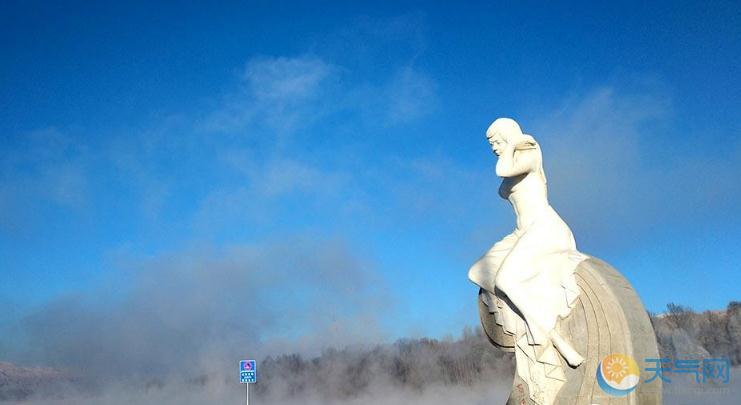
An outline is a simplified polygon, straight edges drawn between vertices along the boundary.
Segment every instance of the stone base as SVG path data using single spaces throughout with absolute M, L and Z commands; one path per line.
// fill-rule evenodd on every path
M 567 380 L 558 393 L 555 404 L 572 405 L 610 404 L 615 405 L 662 405 L 662 385 L 659 378 L 647 384 L 643 382 L 654 374 L 645 370 L 645 358 L 659 358 L 655 334 L 647 313 L 634 289 L 618 271 L 603 261 L 591 257 L 579 264 L 575 274 L 580 293 L 577 303 L 568 317 L 559 321 L 556 329 L 587 360 L 574 370 L 561 359 L 564 372 Z M 633 357 L 641 369 L 641 381 L 634 391 L 623 397 L 610 396 L 601 389 L 597 383 L 596 374 L 599 362 L 608 354 L 619 353 Z M 493 314 L 489 313 L 488 309 L 479 299 L 479 309 L 482 325 L 491 342 L 506 351 L 515 351 L 512 336 L 506 335 L 500 326 L 495 323 Z M 540 405 L 530 399 L 528 386 L 516 375 L 507 405 Z

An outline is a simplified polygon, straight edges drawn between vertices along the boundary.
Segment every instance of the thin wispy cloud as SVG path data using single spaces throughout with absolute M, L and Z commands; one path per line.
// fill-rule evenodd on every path
M 91 188 L 91 175 L 90 171 L 94 158 L 86 147 L 77 140 L 54 128 L 47 128 L 28 133 L 19 138 L 17 144 L 0 151 L 0 227 L 12 232 L 22 232 L 25 227 L 35 227 L 38 223 L 36 219 L 39 212 L 44 210 L 42 206 L 48 203 L 57 208 L 72 213 L 78 213 L 89 203 Z
M 387 119 L 390 124 L 413 122 L 431 113 L 438 104 L 435 87 L 435 82 L 428 76 L 409 67 L 406 67 L 397 72 L 385 90 L 385 98 L 390 102 L 387 113 Z
M 699 144 L 693 152 L 688 151 L 676 144 L 699 138 L 701 134 L 683 133 L 667 137 L 663 135 L 668 122 L 674 119 L 671 98 L 656 89 L 647 89 L 643 92 L 626 92 L 614 87 L 601 87 L 564 101 L 555 111 L 537 119 L 530 128 L 544 146 L 545 161 L 553 202 L 589 236 L 638 232 L 682 216 L 696 222 L 728 210 L 730 201 L 741 199 L 741 187 L 731 174 L 741 166 L 741 143 L 730 139 L 721 152 Z
M 267 125 L 267 129 L 281 133 L 292 131 L 297 126 L 316 119 L 326 107 L 322 108 L 324 102 L 319 97 L 331 91 L 325 87 L 330 86 L 330 81 L 336 73 L 336 68 L 316 57 L 300 56 L 292 58 L 285 57 L 255 58 L 247 62 L 236 89 L 229 91 L 217 109 L 206 114 L 205 128 L 212 131 L 230 133 L 244 133 L 248 135 L 261 125 Z

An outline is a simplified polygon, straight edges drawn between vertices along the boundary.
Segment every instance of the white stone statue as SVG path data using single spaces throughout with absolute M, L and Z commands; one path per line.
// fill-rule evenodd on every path
M 506 333 L 512 335 L 519 346 L 541 363 L 558 365 L 554 347 L 571 367 L 578 367 L 585 359 L 554 329 L 558 318 L 568 315 L 579 293 L 574 277 L 576 266 L 586 257 L 577 251 L 571 230 L 549 204 L 540 147 L 533 137 L 522 133 L 519 125 L 510 118 L 499 118 L 488 128 L 486 135 L 494 153 L 498 156 L 496 175 L 503 178 L 499 191 L 500 197 L 510 200 L 516 215 L 516 229 L 496 244 L 469 270 L 469 278 L 485 291 L 484 301 Z M 524 328 L 518 328 L 518 321 L 524 321 Z
M 493 151 L 498 156 L 496 175 L 503 178 L 499 191 L 500 196 L 510 201 L 516 216 L 516 229 L 494 245 L 470 268 L 468 276 L 479 288 L 479 310 L 483 328 L 493 344 L 515 354 L 516 372 L 508 404 L 544 405 L 565 404 L 587 405 L 596 403 L 656 405 L 661 403 L 661 384 L 640 385 L 623 397 L 612 397 L 596 383 L 596 375 L 601 359 L 612 353 L 621 353 L 637 359 L 659 356 L 652 326 L 641 301 L 628 281 L 615 269 L 598 259 L 578 252 L 570 229 L 548 202 L 546 182 L 540 146 L 532 136 L 523 134 L 518 124 L 510 118 L 499 118 L 488 128 L 486 135 Z

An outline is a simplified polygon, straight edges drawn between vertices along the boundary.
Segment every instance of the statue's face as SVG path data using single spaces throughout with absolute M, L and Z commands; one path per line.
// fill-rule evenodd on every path
M 492 150 L 497 156 L 501 156 L 507 143 L 505 139 L 499 131 L 495 131 L 491 136 L 487 136 L 488 141 L 491 146 Z

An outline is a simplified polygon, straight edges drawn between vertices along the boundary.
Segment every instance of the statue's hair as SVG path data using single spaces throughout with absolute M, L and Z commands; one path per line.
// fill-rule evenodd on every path
M 486 132 L 487 138 L 493 136 L 493 134 L 498 132 L 507 137 L 512 136 L 523 135 L 521 128 L 517 122 L 510 118 L 498 118 L 490 125 Z

